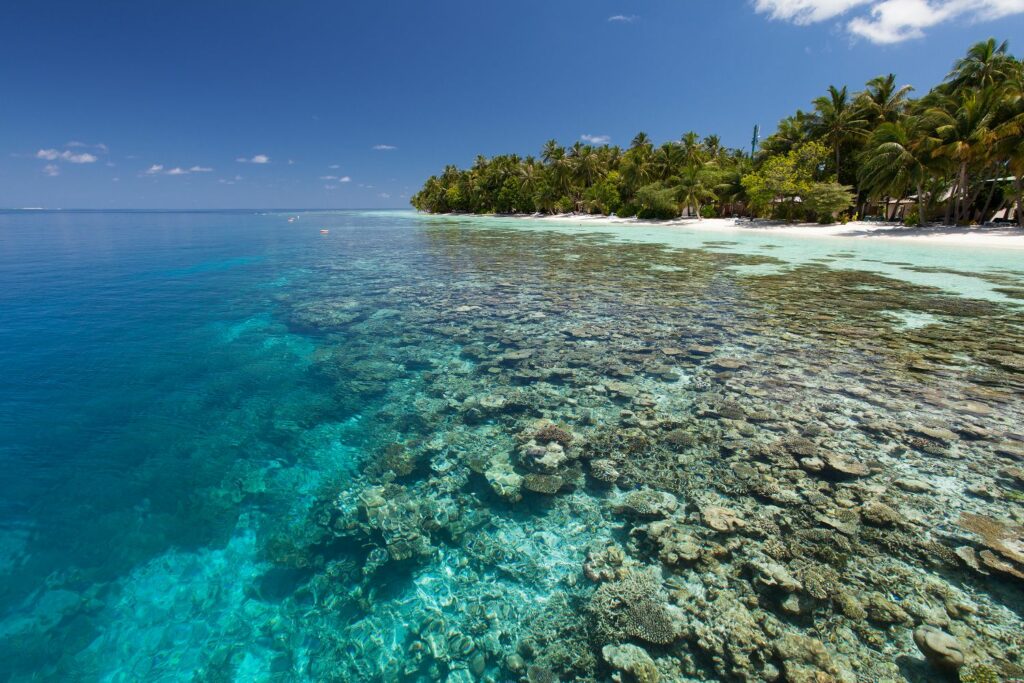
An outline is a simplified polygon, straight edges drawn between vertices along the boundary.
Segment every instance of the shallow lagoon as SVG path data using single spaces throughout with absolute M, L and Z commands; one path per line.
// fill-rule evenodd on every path
M 910 637 L 915 627 L 929 623 L 957 637 L 974 670 L 1021 676 L 1024 414 L 1024 316 L 1017 295 L 1024 279 L 1017 254 L 871 240 L 709 234 L 685 229 L 417 216 L 409 212 L 251 213 L 14 213 L 0 214 L 0 451 L 3 493 L 0 511 L 0 658 L 14 680 L 611 680 L 937 680 Z

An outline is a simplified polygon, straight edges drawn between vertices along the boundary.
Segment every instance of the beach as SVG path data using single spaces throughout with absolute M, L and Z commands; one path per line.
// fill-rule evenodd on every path
M 833 237 L 882 239 L 972 247 L 1011 249 L 1024 249 L 1024 231 L 1014 225 L 958 226 L 931 225 L 924 227 L 908 227 L 898 223 L 856 221 L 826 225 L 807 223 L 796 224 L 760 219 L 752 221 L 746 218 L 711 218 L 699 220 L 692 218 L 661 221 L 580 214 L 528 215 L 524 214 L 513 217 L 533 220 L 559 222 L 575 222 L 581 225 L 596 224 L 629 226 L 633 225 L 673 227 L 717 233 L 735 233 L 789 235 L 811 238 Z

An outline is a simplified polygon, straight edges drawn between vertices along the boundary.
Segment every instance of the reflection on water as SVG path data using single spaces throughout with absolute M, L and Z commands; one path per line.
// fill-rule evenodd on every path
M 963 676 L 1021 676 L 1024 495 L 1024 316 L 1011 293 L 1023 285 L 1001 254 L 973 254 L 973 263 L 916 245 L 735 236 L 720 241 L 680 229 L 595 227 L 375 212 L 307 214 L 291 225 L 284 214 L 7 214 L 0 217 L 0 295 L 7 320 L 0 327 L 0 438 L 4 493 L 0 531 L 0 656 L 16 680 L 337 680 L 932 681 L 937 675 L 911 636 L 916 631 L 934 662 L 964 654 Z

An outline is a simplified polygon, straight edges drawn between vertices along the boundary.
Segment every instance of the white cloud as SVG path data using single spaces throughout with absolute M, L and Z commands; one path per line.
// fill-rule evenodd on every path
M 144 172 L 147 175 L 155 175 L 162 174 L 174 176 L 186 175 L 192 173 L 201 173 L 212 172 L 213 168 L 195 165 L 188 168 L 178 167 L 167 168 L 162 164 L 154 164 Z
M 93 163 L 97 161 L 97 157 L 89 153 L 72 154 L 65 151 L 61 158 L 71 162 L 72 163 L 80 164 Z
M 339 169 L 341 165 L 337 164 L 332 164 L 327 168 L 332 169 Z
M 992 20 L 1024 12 L 1024 0 L 753 0 L 755 10 L 777 20 L 789 21 L 801 26 L 828 20 L 859 10 L 846 22 L 845 27 L 852 35 L 863 38 L 877 44 L 891 44 L 924 36 L 926 29 L 948 21 L 975 22 Z
M 330 190 L 337 189 L 337 185 L 328 184 L 324 184 L 324 189 Z
M 789 21 L 801 25 L 809 24 L 827 20 L 840 15 L 859 5 L 868 4 L 874 0 L 754 0 L 755 12 L 768 14 L 771 19 Z
M 610 136 L 606 135 L 596 135 L 584 134 L 579 137 L 584 141 L 596 145 L 603 145 L 608 144 L 611 140 Z
M 75 140 L 73 140 L 66 143 L 65 147 L 72 148 L 94 148 L 104 153 L 108 152 L 108 147 L 102 143 L 90 144 Z
M 351 182 L 351 178 L 348 176 L 342 176 L 326 175 L 318 177 L 320 180 L 335 181 L 341 183 L 346 183 Z
M 43 171 L 47 176 L 54 177 L 60 175 L 60 170 L 58 166 L 54 164 L 48 164 L 44 166 Z
M 297 162 L 295 160 L 289 159 L 287 161 L 287 165 L 293 165 Z
M 633 15 L 623 15 L 614 15 L 609 17 L 607 21 L 612 22 L 631 23 L 637 20 L 639 16 Z
M 348 176 L 343 176 L 338 178 L 338 182 L 343 183 L 347 183 L 351 182 L 351 178 Z
M 235 160 L 241 163 L 266 164 L 270 162 L 270 157 L 264 154 L 257 154 L 250 158 L 240 157 Z
M 392 196 L 390 194 L 385 192 L 382 192 L 378 194 L 379 197 L 383 199 L 388 199 Z
M 378 144 L 373 147 L 374 150 L 383 151 L 392 151 L 397 149 L 397 147 L 392 145 L 384 144 Z
M 85 152 L 77 154 L 67 150 L 61 151 L 50 149 L 41 149 L 36 152 L 36 158 L 51 161 L 62 160 L 78 164 L 94 163 L 98 160 L 95 155 Z

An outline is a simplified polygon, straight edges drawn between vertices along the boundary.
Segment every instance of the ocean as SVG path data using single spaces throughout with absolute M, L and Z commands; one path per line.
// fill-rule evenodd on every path
M 606 681 L 934 680 L 939 640 L 920 645 L 913 636 L 928 627 L 955 641 L 969 672 L 1024 676 L 1024 264 L 1016 252 L 866 239 L 837 239 L 493 218 L 426 216 L 407 211 L 142 212 L 0 211 L 0 679 L 15 681 Z

